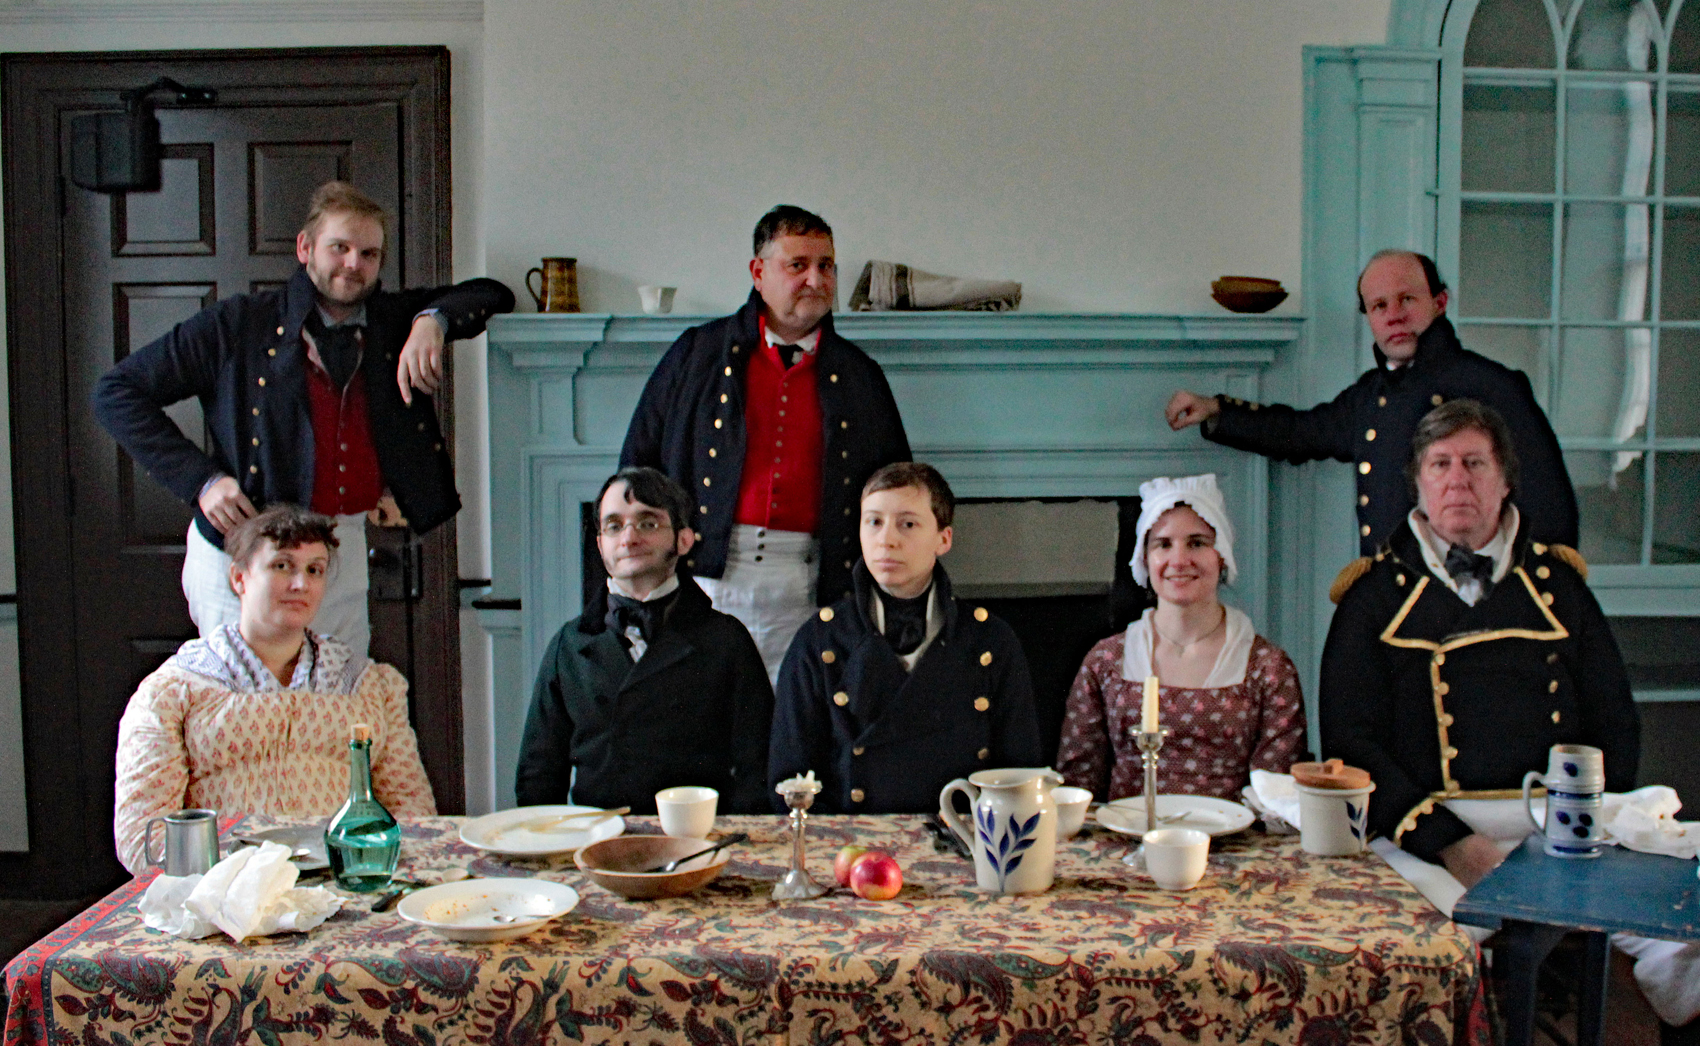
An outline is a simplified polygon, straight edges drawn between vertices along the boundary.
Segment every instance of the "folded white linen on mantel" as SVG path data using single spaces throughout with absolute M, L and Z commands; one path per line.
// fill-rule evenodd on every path
M 232 853 L 203 875 L 180 877 L 160 875 L 149 886 L 138 905 L 147 927 L 188 939 L 204 937 L 221 930 L 239 943 L 249 936 L 263 936 L 283 932 L 304 932 L 317 926 L 341 909 L 343 899 L 325 887 L 295 888 L 299 870 L 290 862 L 291 849 L 268 841 L 257 847 L 245 847 Z
M 1019 282 L 962 278 L 932 274 L 901 263 L 868 260 L 853 290 L 849 303 L 850 311 L 907 311 L 911 310 L 1012 311 L 1018 309 L 1021 301 L 1021 286 Z

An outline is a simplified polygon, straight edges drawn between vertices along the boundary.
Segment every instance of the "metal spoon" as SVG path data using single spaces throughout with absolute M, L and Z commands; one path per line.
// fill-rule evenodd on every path
M 747 841 L 749 837 L 747 833 L 739 832 L 728 837 L 715 845 L 695 853 L 665 863 L 656 867 L 644 870 L 648 873 L 670 873 L 675 871 L 681 864 L 715 853 L 728 846 Z

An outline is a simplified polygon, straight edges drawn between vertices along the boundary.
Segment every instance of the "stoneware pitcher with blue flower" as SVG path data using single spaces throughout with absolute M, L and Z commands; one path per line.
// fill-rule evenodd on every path
M 978 888 L 1002 894 L 1040 893 L 1053 884 L 1057 815 L 1050 791 L 1064 779 L 1054 770 L 1047 768 L 1011 768 L 984 770 L 948 783 L 940 793 L 940 816 L 967 845 L 974 858 Z M 966 822 L 951 801 L 957 791 L 969 797 L 972 825 Z

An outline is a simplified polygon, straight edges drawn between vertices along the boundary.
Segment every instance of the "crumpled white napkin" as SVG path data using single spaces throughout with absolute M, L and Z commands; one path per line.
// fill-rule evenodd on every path
M 1678 822 L 1673 815 L 1683 806 L 1675 790 L 1667 786 L 1653 785 L 1620 794 L 1606 794 L 1602 806 L 1602 819 L 1610 841 L 1638 851 L 1691 859 L 1700 856 L 1700 821 Z
M 1298 830 L 1300 823 L 1300 803 L 1295 782 L 1291 775 L 1255 769 L 1250 772 L 1251 783 L 1241 791 L 1251 808 L 1261 816 L 1271 834 L 1288 834 Z
M 342 899 L 324 887 L 296 888 L 297 868 L 289 862 L 290 848 L 268 842 L 235 851 L 204 874 L 185 877 L 159 876 L 148 888 L 139 906 L 147 926 L 188 939 L 199 938 L 221 930 L 239 943 L 248 937 L 285 932 L 303 932 L 317 926 L 341 909 Z

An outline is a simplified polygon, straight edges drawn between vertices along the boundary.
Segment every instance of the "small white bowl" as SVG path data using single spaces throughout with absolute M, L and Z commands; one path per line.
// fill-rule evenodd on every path
M 396 911 L 404 919 L 419 924 L 451 940 L 480 943 L 516 938 L 573 909 L 580 899 L 576 889 L 543 879 L 494 878 L 459 881 L 419 890 L 401 901 Z
M 1093 795 L 1090 790 L 1071 786 L 1059 786 L 1052 789 L 1051 795 L 1057 809 L 1057 839 L 1061 841 L 1069 839 L 1078 833 L 1083 826 Z

